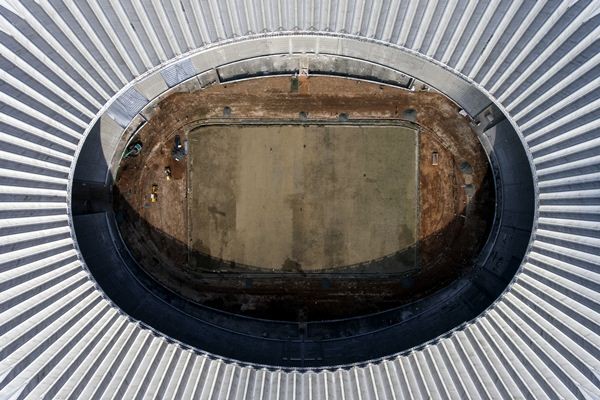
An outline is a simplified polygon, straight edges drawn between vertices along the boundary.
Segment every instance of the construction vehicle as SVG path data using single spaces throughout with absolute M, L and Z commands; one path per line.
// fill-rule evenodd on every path
M 139 155 L 142 149 L 142 144 L 141 142 L 137 142 L 132 144 L 128 147 L 124 153 L 122 158 L 126 158 Z
M 172 176 L 171 168 L 168 166 L 167 165 L 164 169 L 164 172 L 167 180 L 171 180 Z
M 158 185 L 153 183 L 152 188 L 150 195 L 150 202 L 154 203 L 157 202 L 158 198 Z
M 187 152 L 186 149 L 187 146 L 182 145 L 180 136 L 176 134 L 174 141 L 174 146 L 172 152 L 172 158 L 176 161 L 181 161 L 185 156 Z

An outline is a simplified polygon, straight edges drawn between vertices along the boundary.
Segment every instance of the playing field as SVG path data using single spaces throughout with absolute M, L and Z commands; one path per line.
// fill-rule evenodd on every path
M 188 236 L 191 250 L 224 260 L 271 270 L 316 272 L 320 270 L 354 265 L 385 257 L 395 257 L 393 273 L 416 269 L 417 207 L 417 172 L 418 131 L 402 126 L 313 125 L 230 125 L 200 127 L 189 133 L 190 153 L 188 160 Z

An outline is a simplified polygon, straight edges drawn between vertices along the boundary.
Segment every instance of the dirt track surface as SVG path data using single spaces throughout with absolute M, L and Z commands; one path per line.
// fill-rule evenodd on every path
M 140 131 L 137 138 L 143 145 L 142 154 L 122 161 L 115 186 L 114 206 L 122 236 L 141 266 L 159 282 L 191 300 L 233 312 L 268 318 L 294 320 L 332 319 L 378 311 L 412 301 L 436 290 L 469 271 L 472 258 L 477 254 L 487 238 L 493 214 L 494 197 L 491 176 L 485 154 L 467 119 L 459 115 L 457 106 L 440 94 L 426 91 L 412 91 L 343 78 L 307 77 L 296 85 L 287 77 L 271 77 L 213 86 L 190 93 L 176 93 L 162 101 L 147 124 Z M 298 269 L 287 275 L 261 275 L 234 264 L 225 264 L 204 254 L 189 252 L 187 211 L 188 179 L 185 161 L 176 162 L 171 157 L 174 136 L 178 134 L 185 141 L 190 130 L 204 123 L 262 119 L 285 121 L 309 121 L 411 120 L 420 126 L 419 143 L 418 255 L 419 273 L 410 276 L 367 273 L 381 270 L 382 263 L 394 263 L 394 257 L 365 263 L 337 274 L 314 275 Z M 152 204 L 149 197 L 154 183 L 158 186 L 158 201 Z M 172 179 L 167 180 L 163 169 L 171 167 Z M 433 152 L 437 153 L 437 165 L 432 164 Z M 188 258 L 193 258 L 196 262 L 188 264 Z

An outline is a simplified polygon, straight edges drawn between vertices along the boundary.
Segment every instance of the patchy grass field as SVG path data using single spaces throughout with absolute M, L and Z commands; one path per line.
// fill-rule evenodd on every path
M 314 125 L 229 125 L 201 127 L 189 133 L 190 151 L 188 170 L 188 231 L 191 250 L 223 260 L 270 270 L 312 272 L 353 265 L 384 257 L 394 257 L 393 272 L 415 270 L 417 263 L 416 249 L 418 216 L 417 170 L 418 130 L 403 126 Z

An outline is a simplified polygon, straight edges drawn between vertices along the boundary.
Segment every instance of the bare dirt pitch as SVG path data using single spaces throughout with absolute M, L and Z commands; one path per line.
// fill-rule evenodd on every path
M 195 129 L 188 134 L 190 149 L 188 165 L 188 226 L 191 251 L 253 268 L 292 272 L 313 272 L 351 266 L 403 251 L 407 254 L 385 272 L 404 272 L 416 269 L 417 207 L 417 130 L 404 126 L 316 125 L 217 125 Z M 189 264 L 202 269 L 202 260 L 192 257 Z
M 310 76 L 300 82 L 288 77 L 268 77 L 210 86 L 203 89 L 173 94 L 160 102 L 134 139 L 143 143 L 142 154 L 121 161 L 114 188 L 114 209 L 121 235 L 141 267 L 159 283 L 189 300 L 237 313 L 266 318 L 293 320 L 311 320 L 339 318 L 379 311 L 406 303 L 430 294 L 469 272 L 488 235 L 493 220 L 495 200 L 492 177 L 485 153 L 468 119 L 459 115 L 459 108 L 442 94 L 429 91 L 414 91 L 344 78 Z M 278 125 L 307 125 L 309 130 L 320 126 L 341 124 L 362 126 L 412 124 L 418 128 L 418 215 L 416 241 L 418 271 L 403 272 L 398 266 L 415 259 L 400 250 L 387 255 L 388 248 L 373 249 L 358 245 L 363 256 L 352 254 L 351 245 L 341 257 L 346 261 L 361 260 L 359 264 L 338 265 L 335 257 L 327 262 L 327 251 L 315 252 L 312 261 L 290 265 L 287 272 L 263 268 L 277 258 L 260 265 L 243 265 L 249 254 L 235 254 L 225 245 L 221 256 L 227 260 L 207 255 L 214 252 L 217 241 L 211 236 L 219 229 L 209 228 L 208 249 L 188 243 L 188 204 L 188 159 L 178 162 L 171 158 L 174 136 L 192 140 L 190 132 L 202 126 L 238 127 L 242 124 L 265 124 L 265 120 Z M 304 169 L 304 150 L 284 149 L 283 142 L 276 142 L 272 133 L 260 140 L 244 145 L 258 153 L 252 146 L 279 143 L 276 153 L 283 159 L 271 161 L 257 153 L 251 156 L 264 170 L 262 185 L 276 178 L 279 167 L 283 183 L 289 181 L 293 163 L 282 156 L 297 158 Z M 235 139 L 225 139 L 215 144 L 213 153 L 203 155 L 209 159 L 227 154 L 232 157 L 220 161 L 236 169 L 246 165 L 232 149 Z M 281 205 L 284 194 L 268 188 L 270 198 L 280 201 L 280 209 L 271 217 L 261 210 L 254 217 L 252 229 L 262 230 L 259 222 L 291 213 Z M 365 201 L 374 202 L 370 213 L 377 212 L 376 185 L 369 186 L 363 171 L 350 183 L 355 189 L 368 188 Z M 214 192 L 213 205 L 205 204 L 204 218 L 220 219 L 226 195 Z M 317 230 L 315 236 L 324 238 L 334 218 L 318 226 L 316 217 L 307 225 L 300 224 L 305 232 Z M 246 204 L 245 218 L 251 218 L 250 205 L 258 199 L 247 202 L 238 195 L 257 196 L 259 191 L 248 187 L 237 194 L 236 200 Z M 214 189 L 230 189 L 231 199 L 241 183 L 234 180 Z M 384 229 L 401 230 L 383 222 L 374 236 L 382 243 Z M 326 172 L 342 165 L 322 159 L 320 168 Z M 158 201 L 152 204 L 149 197 L 154 183 L 158 186 Z M 350 210 L 342 210 L 340 215 L 350 218 L 366 218 L 367 212 L 350 217 Z M 374 154 L 372 160 L 380 159 L 389 167 L 391 157 Z M 294 145 L 305 134 L 293 134 L 287 138 Z M 295 223 L 287 221 L 278 228 L 288 232 Z M 174 173 L 168 182 L 163 171 L 168 165 Z M 347 141 L 348 151 L 359 151 L 354 141 Z M 330 185 L 332 197 L 345 187 Z M 304 189 L 309 197 L 328 193 Z M 331 209 L 337 202 L 329 200 L 322 209 Z M 315 271 L 310 266 L 335 266 Z M 253 260 L 258 264 L 262 255 L 255 252 Z M 290 250 L 290 239 L 284 237 L 286 246 Z M 315 141 L 306 144 L 316 146 L 324 143 Z M 295 260 L 293 251 L 288 251 L 290 260 Z M 372 214 L 372 222 L 383 219 Z M 358 159 L 356 166 L 367 167 Z M 371 221 L 358 221 L 369 227 Z M 351 168 L 344 177 L 350 179 Z M 309 259 L 309 251 L 301 253 Z M 277 254 L 281 260 L 285 250 Z M 345 231 L 342 223 L 337 230 Z

